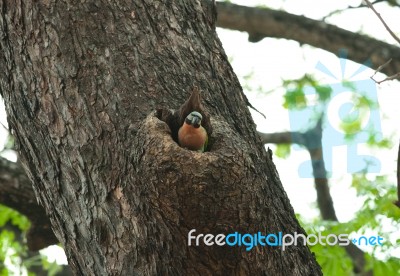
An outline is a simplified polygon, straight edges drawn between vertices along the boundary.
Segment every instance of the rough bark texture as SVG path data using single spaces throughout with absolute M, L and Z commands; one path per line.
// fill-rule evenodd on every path
M 70 265 L 76 275 L 209 275 L 213 274 L 238 275 L 321 275 L 321 270 L 306 246 L 289 247 L 283 252 L 278 247 L 257 247 L 247 253 L 243 247 L 187 247 L 187 234 L 190 229 L 197 228 L 197 233 L 264 232 L 302 233 L 276 171 L 257 134 L 238 82 L 215 34 L 215 7 L 211 1 L 99 1 L 95 2 L 37 1 L 19 1 L 1 0 L 0 5 L 0 91 L 5 100 L 9 123 L 17 142 L 23 163 L 37 195 L 51 220 L 55 234 L 65 247 Z M 205 108 L 211 116 L 214 131 L 210 151 L 202 154 L 181 149 L 172 138 L 169 126 L 158 118 L 155 109 L 160 106 L 176 110 L 188 96 L 193 86 L 198 86 L 203 94 Z
M 306 44 L 323 49 L 337 55 L 343 49 L 347 51 L 347 58 L 356 62 L 362 64 L 369 60 L 366 66 L 376 69 L 385 63 L 391 58 L 394 60 L 389 65 L 380 71 L 388 75 L 393 75 L 400 72 L 400 47 L 389 44 L 361 34 L 351 32 L 325 22 L 291 14 L 284 11 L 280 11 L 264 8 L 247 7 L 223 2 L 218 2 L 218 17 L 217 26 L 219 27 L 248 32 L 250 42 L 257 42 L 266 37 L 283 38 L 297 41 L 301 44 Z M 382 31 L 386 31 L 383 26 L 378 26 Z

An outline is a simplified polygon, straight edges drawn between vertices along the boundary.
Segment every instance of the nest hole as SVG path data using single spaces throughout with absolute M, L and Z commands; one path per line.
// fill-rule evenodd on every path
M 163 108 L 160 108 L 156 110 L 156 117 L 160 120 L 166 123 L 170 129 L 172 138 L 179 146 L 178 137 L 178 133 L 179 129 L 183 123 L 184 122 L 181 122 L 179 111 L 176 111 Z M 208 152 L 212 151 L 213 141 L 215 141 L 214 137 L 212 135 L 212 131 L 210 127 L 204 126 L 207 132 L 208 138 L 208 142 L 207 147 L 204 151 L 204 152 Z

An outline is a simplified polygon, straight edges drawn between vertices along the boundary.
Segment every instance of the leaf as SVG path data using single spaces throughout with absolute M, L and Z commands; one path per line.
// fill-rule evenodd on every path
M 296 89 L 290 90 L 284 95 L 284 102 L 283 106 L 286 108 L 293 109 L 301 109 L 306 107 L 307 105 L 307 103 L 305 95 L 303 89 L 297 88 Z
M 327 101 L 331 97 L 332 89 L 330 86 L 324 86 L 319 85 L 315 86 L 315 88 L 316 91 L 319 96 L 319 100 L 323 102 Z
M 16 211 L 10 208 L 0 204 L 0 227 L 4 226 L 9 221 L 14 225 L 18 227 L 23 231 L 25 231 L 30 227 L 30 223 L 28 219 L 23 215 Z
M 278 156 L 280 158 L 286 158 L 290 155 L 291 149 L 291 148 L 290 144 L 278 144 L 275 151 L 276 156 Z

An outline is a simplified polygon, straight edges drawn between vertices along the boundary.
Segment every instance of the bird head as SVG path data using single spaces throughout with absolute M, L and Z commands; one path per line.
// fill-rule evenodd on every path
M 202 116 L 199 112 L 195 111 L 193 111 L 186 117 L 185 122 L 185 123 L 190 125 L 194 127 L 195 128 L 199 128 L 201 126 Z

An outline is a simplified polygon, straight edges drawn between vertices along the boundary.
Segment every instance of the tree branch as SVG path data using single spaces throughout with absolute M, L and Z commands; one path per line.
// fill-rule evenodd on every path
M 217 26 L 224 28 L 247 32 L 254 42 L 266 37 L 283 38 L 297 41 L 301 44 L 306 44 L 323 49 L 337 55 L 340 50 L 346 49 L 348 53 L 347 58 L 358 63 L 363 63 L 370 59 L 372 63 L 371 68 L 375 69 L 386 62 L 389 58 L 393 58 L 393 62 L 381 71 L 387 75 L 393 75 L 400 71 L 400 48 L 395 46 L 358 33 L 354 33 L 326 23 L 322 21 L 315 20 L 281 11 L 273 10 L 265 8 L 253 8 L 222 2 L 217 2 L 218 14 Z
M 30 251 L 37 251 L 51 245 L 59 243 L 52 230 L 50 222 L 43 208 L 38 204 L 30 181 L 21 166 L 17 163 L 12 162 L 0 157 L 0 203 L 12 208 L 27 216 L 31 223 L 31 227 L 27 234 L 27 244 Z
M 264 144 L 268 143 L 279 144 L 293 144 L 291 143 L 302 145 L 304 146 L 306 142 L 304 139 L 303 133 L 297 132 L 290 132 L 270 133 L 263 133 L 259 132 L 260 138 L 261 136 L 261 140 Z
M 261 139 L 264 144 L 268 143 L 281 144 L 298 144 L 306 147 L 309 152 L 311 159 L 313 171 L 315 186 L 317 193 L 317 202 L 323 220 L 338 221 L 334 208 L 332 198 L 329 189 L 328 181 L 326 175 L 326 171 L 323 159 L 322 146 L 321 137 L 322 139 L 322 133 L 321 122 L 319 122 L 316 127 L 304 133 L 298 132 L 267 133 L 259 133 Z

